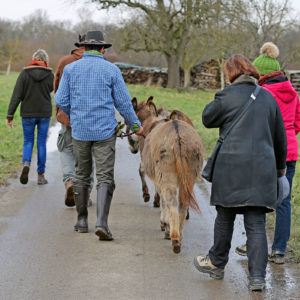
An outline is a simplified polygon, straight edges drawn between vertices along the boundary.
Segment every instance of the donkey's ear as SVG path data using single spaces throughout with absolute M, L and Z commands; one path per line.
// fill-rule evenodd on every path
M 172 120 L 178 120 L 179 119 L 178 112 L 175 110 L 173 110 L 170 115 L 169 119 Z
M 138 105 L 136 97 L 134 97 L 133 99 L 132 97 L 131 103 L 132 101 L 132 105 L 135 111 L 137 110 Z
M 148 106 L 150 110 L 152 116 L 158 117 L 158 114 L 155 104 L 151 101 L 150 100 Z
M 153 102 L 153 96 L 150 96 L 147 101 L 146 103 L 147 105 L 151 102 Z

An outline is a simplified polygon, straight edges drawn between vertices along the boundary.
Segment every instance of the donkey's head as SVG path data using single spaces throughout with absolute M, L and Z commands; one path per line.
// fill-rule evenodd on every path
M 155 106 L 153 102 L 153 96 L 150 96 L 147 101 L 143 101 L 139 103 L 138 103 L 136 98 L 135 96 L 132 100 L 132 105 L 143 127 L 145 125 L 145 121 L 147 124 L 147 120 L 152 116 L 151 108 L 153 105 Z M 128 141 L 130 149 L 131 152 L 135 154 L 139 151 L 139 148 L 140 142 L 143 143 L 143 137 L 140 137 L 136 135 L 131 135 L 129 136 L 128 137 Z M 130 129 L 130 128 L 127 124 L 126 129 L 126 133 L 129 133 Z

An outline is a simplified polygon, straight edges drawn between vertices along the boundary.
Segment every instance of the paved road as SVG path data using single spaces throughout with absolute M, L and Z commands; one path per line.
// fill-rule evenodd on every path
M 279 267 L 268 266 L 267 289 L 264 293 L 250 294 L 247 287 L 247 260 L 240 257 L 232 251 L 223 281 L 214 281 L 204 274 L 200 274 L 193 266 L 193 257 L 198 254 L 206 254 L 212 243 L 213 233 L 214 209 L 208 206 L 208 187 L 203 183 L 195 187 L 196 196 L 202 209 L 202 216 L 191 213 L 191 218 L 186 224 L 182 252 L 176 255 L 172 251 L 170 241 L 164 240 L 159 224 L 159 209 L 151 207 L 151 203 L 143 203 L 140 183 L 138 173 L 139 156 L 130 154 L 125 140 L 118 140 L 115 176 L 117 187 L 114 196 L 110 218 L 110 226 L 115 238 L 114 242 L 99 242 L 93 231 L 96 220 L 95 204 L 89 210 L 89 233 L 81 235 L 72 231 L 76 218 L 75 209 L 65 207 L 63 202 L 64 188 L 61 178 L 61 172 L 58 153 L 55 149 L 55 141 L 57 129 L 53 128 L 48 144 L 47 177 L 50 184 L 43 186 L 36 185 L 36 175 L 32 167 L 28 185 L 20 185 L 17 178 L 12 179 L 9 187 L 1 188 L 0 205 L 0 299 L 117 299 L 145 299 L 149 300 L 188 299 L 300 299 L 299 284 L 299 267 L 287 264 Z M 242 219 L 238 217 L 232 245 L 233 249 L 244 240 Z M 95 202 L 95 189 L 91 195 Z

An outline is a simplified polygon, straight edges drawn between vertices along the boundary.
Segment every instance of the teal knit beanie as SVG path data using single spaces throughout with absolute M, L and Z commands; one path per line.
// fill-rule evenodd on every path
M 259 73 L 263 76 L 269 73 L 274 73 L 272 72 L 280 71 L 280 65 L 278 61 L 276 59 L 279 55 L 279 51 L 278 47 L 274 44 L 270 42 L 266 42 L 262 47 L 260 51 L 261 55 L 254 60 L 253 65 L 258 69 Z

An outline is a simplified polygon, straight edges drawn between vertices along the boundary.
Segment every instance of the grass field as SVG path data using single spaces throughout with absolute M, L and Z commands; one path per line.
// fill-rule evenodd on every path
M 19 73 L 12 73 L 8 76 L 2 75 L 0 77 L 0 121 L 1 119 L 0 128 L 0 141 L 1 139 L 0 148 L 0 184 L 5 184 L 7 177 L 15 173 L 17 168 L 21 167 L 22 161 L 22 147 L 23 139 L 21 119 L 19 112 L 19 107 L 15 114 L 14 121 L 14 127 L 12 128 L 6 125 L 6 119 L 8 106 L 17 77 Z
M 192 120 L 198 133 L 202 139 L 205 152 L 206 159 L 211 152 L 216 142 L 218 135 L 218 130 L 214 129 L 206 129 L 202 124 L 202 112 L 206 104 L 213 100 L 214 92 L 195 91 L 188 93 L 169 89 L 130 85 L 127 86 L 132 97 L 136 97 L 138 101 L 147 100 L 149 96 L 153 96 L 155 104 L 159 107 L 163 107 L 169 109 L 175 109 L 180 110 L 187 114 Z M 8 76 L 4 75 L 0 76 L 0 116 L 1 120 L 0 127 L 0 185 L 5 183 L 8 177 L 15 174 L 17 170 L 21 167 L 23 138 L 22 131 L 21 119 L 19 115 L 19 110 L 15 113 L 14 124 L 14 128 L 9 128 L 5 123 L 8 106 L 12 92 L 18 73 L 13 73 Z M 292 203 L 292 224 L 291 237 L 289 243 L 289 249 L 293 251 L 295 259 L 300 261 L 300 170 L 297 166 L 294 181 Z M 268 215 L 268 224 L 274 228 L 274 213 Z

